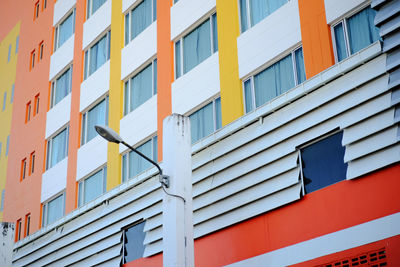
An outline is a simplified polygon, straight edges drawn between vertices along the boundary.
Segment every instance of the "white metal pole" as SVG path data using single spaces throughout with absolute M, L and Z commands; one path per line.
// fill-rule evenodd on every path
M 191 159 L 191 144 L 190 123 L 189 118 L 178 114 L 173 114 L 164 119 L 163 124 L 163 170 L 164 174 L 169 176 L 170 186 L 166 190 L 168 193 L 183 197 L 185 201 L 180 198 L 164 194 L 163 199 L 163 266 L 168 267 L 178 267 L 176 266 L 194 267 L 193 217 L 192 202 L 192 182 Z

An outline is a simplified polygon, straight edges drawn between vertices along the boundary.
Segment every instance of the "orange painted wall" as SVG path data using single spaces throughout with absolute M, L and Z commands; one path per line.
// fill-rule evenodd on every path
M 395 213 L 400 211 L 400 196 L 397 191 L 400 186 L 400 164 L 354 180 L 340 182 L 309 194 L 300 200 L 243 222 L 195 240 L 195 266 L 222 266 L 246 259 L 323 235 L 348 228 L 362 223 Z M 162 255 L 160 254 L 149 258 L 139 259 L 123 266 L 129 267 L 142 266 L 162 266 Z M 397 245 L 395 251 L 399 251 L 398 240 Z
M 157 0 L 157 76 L 157 119 L 158 151 L 158 160 L 162 162 L 162 138 L 163 122 L 164 118 L 170 115 L 172 111 L 171 100 L 171 84 L 174 78 L 173 65 L 174 67 L 173 54 L 173 44 L 170 39 L 170 8 L 172 5 L 172 1 L 162 0 Z
M 332 45 L 330 26 L 326 23 L 326 15 L 325 11 L 324 0 L 298 0 L 301 29 L 302 41 L 306 75 L 307 79 L 312 77 L 331 66 L 335 63 Z
M 11 131 L 9 157 L 4 212 L 4 221 L 16 222 L 21 217 L 23 226 L 25 222 L 25 215 L 31 212 L 31 220 L 30 233 L 40 229 L 40 212 L 41 184 L 43 171 L 42 166 L 45 159 L 45 136 L 48 95 L 48 80 L 52 39 L 52 33 L 51 28 L 53 20 L 53 9 L 54 5 L 53 1 L 48 1 L 46 9 L 40 10 L 38 19 L 33 19 L 34 1 L 8 1 L 4 4 L 10 6 L 5 17 L 1 14 L 2 21 L 21 19 L 21 25 L 18 54 L 17 71 L 14 96 L 14 105 Z M 36 151 L 35 170 L 33 174 L 28 175 L 29 157 L 32 151 Z M 25 180 L 20 181 L 21 167 L 21 161 L 25 157 L 28 162 Z M 25 123 L 25 117 L 26 105 L 30 100 L 32 104 L 31 117 L 29 122 Z M 35 67 L 29 72 L 30 56 L 32 49 L 36 49 Z M 33 116 L 34 102 L 35 96 L 40 93 L 39 113 Z M 44 41 L 43 59 L 39 60 L 38 54 L 39 44 Z
M 71 105 L 69 137 L 67 182 L 66 191 L 66 203 L 65 210 L 66 214 L 72 211 L 76 208 L 77 202 L 76 200 L 77 196 L 76 175 L 77 167 L 77 152 L 79 147 L 80 133 L 80 114 L 79 110 L 80 100 L 80 86 L 82 82 L 83 64 L 82 39 L 83 37 L 83 24 L 85 20 L 85 9 L 86 1 L 77 1 L 76 4 L 75 30 L 74 43 L 74 48 L 73 71 L 72 78 L 71 101 Z

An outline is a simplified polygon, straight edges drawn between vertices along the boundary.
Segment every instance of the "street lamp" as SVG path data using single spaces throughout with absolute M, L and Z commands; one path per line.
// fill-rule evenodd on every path
M 163 172 L 159 164 L 154 161 L 133 147 L 128 144 L 112 129 L 106 126 L 96 125 L 95 128 L 98 134 L 108 141 L 113 143 L 120 144 L 120 143 L 124 145 L 145 159 L 154 165 L 158 170 L 160 175 L 159 180 L 163 187 L 169 188 L 169 176 L 163 174 Z M 182 198 L 184 202 L 185 201 L 182 197 L 178 196 L 175 196 Z M 172 195 L 168 193 L 164 190 L 168 195 Z

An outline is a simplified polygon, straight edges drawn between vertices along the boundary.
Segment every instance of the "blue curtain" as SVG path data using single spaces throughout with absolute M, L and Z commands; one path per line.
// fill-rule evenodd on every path
M 242 33 L 248 29 L 248 24 L 247 7 L 247 1 L 245 0 L 240 0 L 240 7 L 241 25 L 241 31 Z
M 89 76 L 93 73 L 101 66 L 107 61 L 107 43 L 108 45 L 107 39 L 107 35 L 106 35 L 95 44 L 90 50 Z
M 90 110 L 88 111 L 87 122 L 87 137 L 86 142 L 87 142 L 94 138 L 97 134 L 97 133 L 94 127 L 96 125 L 106 125 L 106 101 L 104 100 L 98 104 Z
M 181 45 L 180 41 L 177 41 L 175 44 L 175 74 L 176 78 L 179 78 L 181 75 Z
M 54 100 L 53 106 L 57 104 L 59 102 L 66 96 L 68 95 L 70 91 L 71 81 L 71 69 L 69 69 L 63 73 L 56 81 L 55 95 Z
M 212 103 L 211 103 L 200 109 L 191 115 L 190 114 L 191 128 L 191 137 L 192 143 L 193 143 L 206 136 L 210 134 L 214 131 L 214 125 L 213 110 Z
M 294 81 L 294 77 L 292 59 L 290 54 L 281 60 L 260 73 L 254 76 L 254 87 L 255 93 L 256 107 L 258 107 L 277 96 L 285 92 L 291 88 L 295 85 Z
M 287 0 L 249 0 L 250 2 L 251 24 L 252 26 L 256 24 L 276 10 L 287 2 Z
M 58 47 L 60 47 L 65 41 L 69 39 L 70 35 L 71 37 L 74 31 L 74 13 L 72 13 L 60 24 L 59 28 L 59 32 Z
M 252 111 L 253 109 L 253 97 L 251 87 L 251 80 L 249 79 L 244 82 L 245 104 L 246 108 L 246 113 Z
M 348 33 L 350 45 L 351 54 L 355 53 L 359 51 L 379 39 L 379 33 L 378 29 L 374 25 L 374 19 L 377 11 L 367 8 L 362 11 L 351 17 L 347 21 Z
M 125 82 L 124 89 L 124 115 L 128 114 L 130 112 L 129 105 L 130 100 L 129 95 L 129 82 Z
M 221 98 L 217 98 L 215 101 L 215 120 L 216 130 L 220 129 L 222 126 L 222 121 L 221 102 Z
M 299 84 L 303 83 L 306 79 L 305 69 L 304 62 L 303 53 L 302 48 L 300 48 L 296 50 L 294 54 L 295 54 L 296 73 L 297 77 L 297 84 Z
M 91 14 L 93 14 L 107 1 L 105 0 L 92 0 L 92 7 Z
M 131 40 L 135 38 L 138 35 L 152 23 L 152 5 L 151 0 L 145 0 L 137 6 L 131 13 L 132 18 L 131 19 Z
M 129 154 L 129 178 L 131 178 L 136 175 L 151 167 L 151 164 L 146 160 L 134 152 L 132 150 Z M 137 150 L 145 155 L 150 158 L 152 158 L 152 140 L 147 141 L 147 142 L 136 148 Z
M 150 64 L 143 70 L 141 72 L 131 79 L 130 90 L 130 111 L 134 110 L 135 109 L 146 101 L 152 97 L 152 64 Z
M 129 176 L 127 172 L 128 160 L 128 154 L 124 154 L 122 158 L 122 182 L 123 182 L 127 181 L 128 177 Z
M 217 17 L 216 13 L 212 15 L 212 19 L 213 35 L 212 37 L 213 41 L 213 51 L 214 53 L 218 51 L 218 38 L 217 21 Z
M 64 130 L 54 137 L 52 140 L 51 162 L 49 167 L 51 168 L 67 156 L 67 129 L 64 129 Z
M 92 200 L 99 196 L 103 193 L 103 179 L 104 175 L 103 170 L 99 171 L 88 178 L 84 180 L 84 189 L 83 200 L 83 204 L 87 203 Z
M 345 41 L 344 34 L 343 23 L 340 23 L 334 27 L 335 40 L 336 48 L 336 52 L 338 61 L 340 61 L 346 58 L 347 58 L 346 46 Z
M 52 223 L 64 216 L 64 208 L 63 204 L 64 200 L 64 195 L 62 194 L 48 203 L 47 208 L 47 225 Z
M 124 34 L 125 41 L 125 45 L 126 45 L 130 42 L 129 35 L 129 23 L 130 13 L 127 13 L 125 16 L 125 36 Z
M 202 62 L 211 55 L 211 48 L 210 25 L 210 20 L 208 20 L 202 24 L 186 36 L 184 37 L 183 42 L 183 60 L 184 74 L 190 70 Z

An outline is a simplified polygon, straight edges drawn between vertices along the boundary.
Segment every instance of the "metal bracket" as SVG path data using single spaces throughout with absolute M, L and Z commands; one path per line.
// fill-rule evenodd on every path
M 159 175 L 159 182 L 164 186 L 166 187 L 164 188 L 169 188 L 169 178 L 171 178 L 167 175 Z

